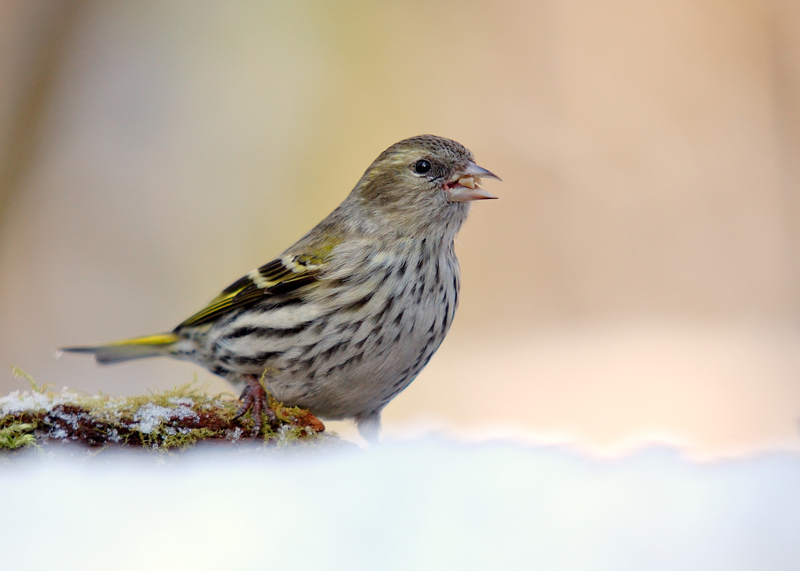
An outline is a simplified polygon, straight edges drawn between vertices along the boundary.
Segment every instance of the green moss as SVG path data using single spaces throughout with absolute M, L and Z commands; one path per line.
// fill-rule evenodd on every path
M 252 434 L 254 423 L 251 413 L 234 420 L 240 403 L 228 394 L 210 395 L 195 380 L 164 391 L 152 391 L 145 395 L 121 398 L 100 393 L 93 395 L 67 390 L 56 392 L 50 387 L 37 385 L 33 379 L 23 371 L 14 369 L 15 376 L 26 379 L 32 390 L 0 397 L 0 451 L 60 441 L 81 444 L 95 448 L 111 446 L 137 446 L 151 450 L 166 451 L 186 449 L 198 442 L 207 440 L 237 442 Z M 270 404 L 279 420 L 275 427 L 265 421 L 262 440 L 266 445 L 282 447 L 325 439 L 339 439 L 334 435 L 325 433 L 323 424 L 307 411 L 296 407 L 286 407 L 270 397 Z
M 198 429 L 178 429 L 167 427 L 167 428 L 148 434 L 142 436 L 142 445 L 147 448 L 164 451 L 176 449 L 185 449 L 190 447 L 201 440 L 218 437 L 218 432 L 204 428 Z
M 46 384 L 44 387 L 39 387 L 33 378 L 26 372 L 20 368 L 11 365 L 10 368 L 14 377 L 17 378 L 21 378 L 27 380 L 30 385 L 32 390 L 35 392 L 43 393 L 47 388 Z
M 17 423 L 0 429 L 0 449 L 13 450 L 29 446 L 36 446 L 36 439 L 33 433 L 35 428 L 34 424 L 26 423 Z

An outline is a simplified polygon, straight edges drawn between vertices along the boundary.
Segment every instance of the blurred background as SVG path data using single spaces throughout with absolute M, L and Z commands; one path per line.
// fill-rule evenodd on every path
M 188 381 L 196 371 L 212 392 L 231 390 L 224 381 L 191 364 L 159 359 L 101 369 L 80 355 L 53 359 L 53 349 L 169 330 L 231 282 L 279 253 L 335 208 L 382 149 L 406 137 L 428 132 L 452 138 L 471 148 L 479 163 L 504 178 L 484 185 L 502 200 L 477 204 L 457 243 L 464 279 L 460 309 L 451 333 L 427 369 L 383 413 L 389 439 L 435 429 L 470 439 L 506 435 L 538 441 L 572 441 L 605 452 L 652 439 L 676 443 L 695 453 L 715 455 L 759 449 L 800 447 L 800 3 L 793 0 L 567 0 L 279 2 L 0 0 L 0 363 L 19 366 L 41 382 L 125 396 Z M 0 374 L 0 394 L 26 387 L 7 370 Z M 348 423 L 331 423 L 351 435 Z

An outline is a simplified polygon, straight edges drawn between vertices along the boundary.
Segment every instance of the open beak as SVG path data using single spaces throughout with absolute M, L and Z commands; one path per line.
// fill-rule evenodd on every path
M 491 178 L 501 181 L 500 177 L 470 161 L 469 160 L 467 167 L 450 181 L 445 184 L 444 188 L 447 194 L 448 201 L 453 202 L 467 202 L 476 200 L 493 199 L 499 199 L 497 197 L 479 187 L 482 177 Z

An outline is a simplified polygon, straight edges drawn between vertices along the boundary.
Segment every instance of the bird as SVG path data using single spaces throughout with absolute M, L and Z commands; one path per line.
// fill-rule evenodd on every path
M 474 201 L 498 198 L 480 187 L 481 178 L 502 179 L 475 163 L 472 153 L 459 142 L 434 135 L 420 135 L 393 144 L 376 158 L 341 204 L 315 227 L 276 258 L 250 272 L 219 293 L 209 304 L 168 332 L 92 346 L 64 347 L 61 351 L 92 354 L 98 364 L 110 364 L 141 358 L 168 356 L 197 364 L 243 388 L 235 418 L 252 411 L 255 436 L 261 432 L 265 414 L 272 425 L 277 421 L 266 394 L 289 406 L 298 406 L 325 420 L 352 419 L 366 442 L 378 441 L 383 408 L 414 380 L 440 346 L 452 324 L 459 301 L 460 269 L 453 243 Z

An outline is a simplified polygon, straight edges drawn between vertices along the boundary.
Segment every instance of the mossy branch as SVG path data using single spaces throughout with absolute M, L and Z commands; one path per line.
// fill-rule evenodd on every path
M 141 447 L 153 450 L 185 449 L 200 441 L 212 441 L 234 443 L 247 440 L 254 428 L 251 414 L 234 420 L 239 401 L 226 394 L 210 396 L 194 381 L 163 391 L 155 391 L 145 395 L 123 398 L 101 394 L 89 395 L 66 389 L 56 393 L 51 386 L 39 386 L 30 375 L 17 368 L 12 368 L 15 376 L 26 379 L 32 388 L 28 391 L 16 391 L 0 398 L 0 452 L 61 442 L 80 444 L 89 447 Z M 322 440 L 339 439 L 335 434 L 326 433 L 323 423 L 308 411 L 295 407 L 287 407 L 271 398 L 270 403 L 279 420 L 277 427 L 266 425 L 259 437 L 261 442 L 279 447 Z

